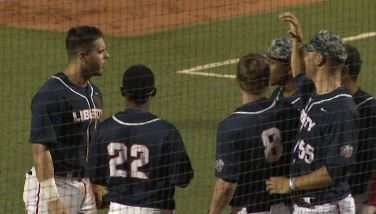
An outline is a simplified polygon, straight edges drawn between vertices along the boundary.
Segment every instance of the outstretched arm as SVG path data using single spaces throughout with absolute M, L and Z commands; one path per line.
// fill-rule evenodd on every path
M 298 19 L 295 15 L 290 12 L 286 12 L 279 15 L 280 20 L 288 22 L 289 26 L 289 30 L 288 32 L 292 38 L 292 49 L 291 62 L 291 66 L 293 77 L 295 77 L 302 73 L 305 69 L 303 52 L 299 49 L 298 45 L 303 42 L 303 36 L 300 24 Z

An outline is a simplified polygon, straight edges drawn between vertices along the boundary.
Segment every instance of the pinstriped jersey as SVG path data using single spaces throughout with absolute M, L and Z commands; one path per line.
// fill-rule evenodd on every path
M 176 186 L 184 187 L 188 185 L 193 176 L 193 170 L 182 140 L 179 131 L 171 124 L 164 120 L 160 119 L 151 113 L 143 110 L 132 108 L 128 108 L 124 111 L 116 114 L 100 123 L 99 128 L 94 132 L 92 142 L 90 146 L 89 157 L 87 172 L 88 176 L 92 182 L 107 186 L 109 191 L 108 196 L 109 201 L 125 205 L 165 209 L 174 209 L 175 205 L 174 194 Z
M 307 203 L 312 204 L 318 204 L 342 199 L 347 196 L 350 192 L 348 181 L 351 171 L 351 167 L 354 162 L 357 144 L 359 116 L 355 105 L 351 97 L 344 88 L 338 88 L 331 92 L 323 95 L 313 94 L 306 106 L 301 112 L 298 134 L 298 138 L 294 148 L 293 163 L 292 161 L 291 172 L 292 176 L 299 176 L 307 174 L 326 165 L 328 172 L 334 183 L 331 187 L 307 191 L 298 192 L 299 196 Z
M 358 109 L 360 118 L 359 127 L 358 150 L 356 156 L 356 162 L 353 168 L 352 176 L 350 178 L 350 183 L 352 191 L 351 190 L 352 194 L 361 194 L 366 193 L 369 185 L 372 179 L 372 173 L 375 169 L 376 161 L 376 141 L 375 143 L 376 135 L 376 100 L 370 95 L 363 90 L 359 89 L 353 96 L 354 101 Z
M 246 104 L 240 107 L 232 114 L 220 123 L 217 132 L 216 163 L 215 176 L 231 183 L 237 183 L 237 187 L 231 202 L 231 206 L 244 207 L 248 207 L 248 212 L 260 212 L 269 211 L 272 204 L 280 202 L 280 196 L 271 196 L 266 192 L 265 185 L 265 180 L 271 176 L 287 176 L 289 172 L 290 155 L 292 140 L 294 136 L 294 130 L 295 126 L 289 126 L 293 124 L 289 119 L 297 117 L 292 115 L 293 111 L 280 103 L 269 99 L 264 98 L 255 102 Z
M 83 174 L 86 162 L 88 146 L 90 141 L 90 133 L 98 125 L 102 112 L 102 99 L 100 90 L 89 81 L 85 87 L 79 87 L 70 82 L 67 76 L 62 73 L 58 73 L 50 78 L 46 82 L 33 97 L 31 106 L 32 116 L 30 136 L 30 143 L 36 143 L 43 144 L 48 146 L 53 160 L 55 175 L 65 175 L 69 171 L 74 171 Z

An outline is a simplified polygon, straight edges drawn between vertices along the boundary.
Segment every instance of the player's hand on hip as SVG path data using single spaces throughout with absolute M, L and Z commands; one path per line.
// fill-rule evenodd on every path
M 69 214 L 69 213 L 66 207 L 65 208 L 61 200 L 59 199 L 57 200 L 48 202 L 48 213 L 51 214 Z
M 95 197 L 97 209 L 101 209 L 108 208 L 109 205 L 107 201 L 106 200 L 104 201 L 103 199 L 108 192 L 106 188 L 104 186 L 93 184 L 95 183 L 91 183 L 92 189 L 93 192 Z
M 285 21 L 289 23 L 289 29 L 288 33 L 290 34 L 293 39 L 297 39 L 299 43 L 303 41 L 303 36 L 300 24 L 298 19 L 295 15 L 290 12 L 286 12 L 281 14 L 280 13 L 279 18 L 280 20 Z
M 266 190 L 271 194 L 286 194 L 290 192 L 291 191 L 289 187 L 289 179 L 286 177 L 272 177 L 267 180 L 266 181 Z

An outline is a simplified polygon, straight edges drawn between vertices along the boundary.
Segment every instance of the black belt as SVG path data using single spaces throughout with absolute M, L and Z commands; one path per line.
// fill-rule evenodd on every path
M 61 172 L 55 173 L 55 175 L 53 176 L 60 178 L 71 180 L 73 180 L 82 181 L 85 177 L 83 172 L 77 171 L 70 171 L 66 172 Z M 31 170 L 26 173 L 30 175 L 32 175 L 33 174 Z
M 311 200 L 311 202 L 307 202 L 302 198 L 304 197 L 294 197 L 293 200 L 294 204 L 295 204 L 300 207 L 311 208 L 317 205 L 322 205 L 328 203 L 330 203 L 330 201 L 325 201 Z
M 85 177 L 84 173 L 80 171 L 70 171 L 66 172 L 61 172 L 55 173 L 55 177 L 58 177 L 63 178 L 69 180 L 73 180 L 82 181 Z

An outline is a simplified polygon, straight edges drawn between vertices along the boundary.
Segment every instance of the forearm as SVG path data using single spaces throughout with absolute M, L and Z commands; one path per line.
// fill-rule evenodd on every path
M 211 203 L 210 207 L 209 214 L 218 214 L 222 213 L 224 209 L 228 206 L 232 198 L 235 191 L 236 185 L 235 183 L 230 183 L 225 181 L 221 179 L 217 179 L 214 189 Z
M 54 202 L 51 204 L 52 210 L 54 206 L 63 207 L 59 199 L 59 195 L 57 187 L 54 178 L 54 169 L 51 155 L 48 149 L 45 145 L 39 144 L 32 144 L 32 150 L 33 162 L 35 169 L 37 178 L 44 196 L 44 197 L 48 202 L 50 207 L 50 202 Z
M 294 38 L 292 40 L 292 47 L 291 64 L 291 68 L 293 76 L 294 77 L 298 76 L 300 74 L 305 70 L 304 57 L 302 51 L 301 51 L 298 46 L 300 42 L 301 43 L 300 39 Z
M 41 182 L 49 178 L 53 178 L 54 174 L 54 170 L 52 158 L 50 153 L 46 146 L 45 146 L 41 144 L 32 144 L 32 153 L 33 165 L 34 165 L 38 181 Z
M 296 177 L 296 189 L 299 190 L 309 190 L 322 188 L 327 187 L 333 184 L 332 178 L 330 176 L 325 165 L 322 167 L 308 174 L 302 176 Z

